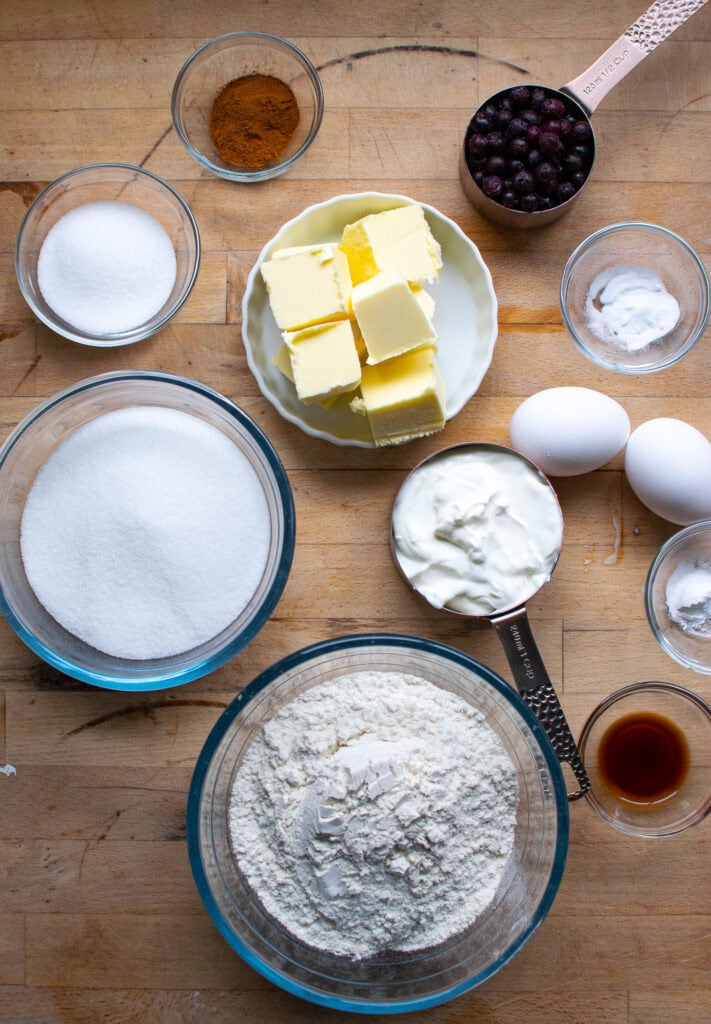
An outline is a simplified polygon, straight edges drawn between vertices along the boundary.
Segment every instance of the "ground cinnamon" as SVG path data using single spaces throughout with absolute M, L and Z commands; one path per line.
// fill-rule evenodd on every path
M 274 76 L 259 74 L 251 74 L 231 81 L 222 89 L 213 102 L 209 125 L 210 136 L 220 157 L 225 163 L 240 167 L 259 168 L 279 159 L 283 154 L 299 122 L 299 110 L 295 95 L 289 85 Z

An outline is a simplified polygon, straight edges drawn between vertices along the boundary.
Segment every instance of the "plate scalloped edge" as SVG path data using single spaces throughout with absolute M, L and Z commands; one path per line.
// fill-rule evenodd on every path
M 316 241 L 339 241 L 344 226 L 368 214 L 408 204 L 421 205 L 435 237 L 442 247 L 444 265 L 438 283 L 430 290 L 436 302 L 434 323 L 440 339 L 438 356 L 445 382 L 446 420 L 453 418 L 476 392 L 491 363 L 498 332 L 498 306 L 491 275 L 476 246 L 454 222 L 429 205 L 399 194 L 376 192 L 341 194 L 308 207 L 283 225 L 261 251 L 248 277 L 242 303 L 242 335 L 248 364 L 261 392 L 285 419 L 313 437 L 343 446 L 376 447 L 370 436 L 365 418 L 352 412 L 345 397 L 329 408 L 301 403 L 292 384 L 270 361 L 281 343 L 281 336 L 269 307 L 267 293 L 259 271 L 262 263 L 277 249 L 289 245 L 310 244 Z

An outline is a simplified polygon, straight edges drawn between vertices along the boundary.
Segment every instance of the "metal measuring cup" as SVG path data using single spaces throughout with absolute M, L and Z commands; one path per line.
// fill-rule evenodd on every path
M 675 30 L 706 4 L 707 0 L 657 0 L 596 60 L 580 75 L 557 90 L 547 86 L 538 86 L 549 96 L 558 97 L 573 110 L 578 119 L 588 122 L 591 133 L 589 145 L 592 152 L 586 180 L 574 195 L 563 203 L 546 210 L 529 212 L 507 208 L 485 194 L 475 180 L 466 160 L 467 131 L 460 151 L 459 170 L 462 187 L 470 203 L 486 218 L 503 226 L 527 229 L 546 225 L 566 213 L 584 190 L 590 178 L 596 155 L 596 142 L 590 119 L 597 106 L 616 85 Z M 489 103 L 498 100 L 511 91 L 513 86 L 498 92 L 489 97 L 478 107 L 473 116 Z
M 573 771 L 579 788 L 567 794 L 570 801 L 580 798 L 590 789 L 590 783 L 576 744 L 554 687 L 549 677 L 535 642 L 526 611 L 526 602 L 541 588 L 538 582 L 527 593 L 520 593 L 512 606 L 497 608 L 487 614 L 475 615 L 445 606 L 442 610 L 480 620 L 486 619 L 494 626 L 504 649 L 519 694 L 541 723 L 560 762 L 567 763 Z M 536 465 L 520 453 L 501 445 L 490 443 L 464 443 L 443 449 L 419 463 L 410 473 L 403 483 L 396 497 L 391 518 L 391 550 L 398 569 L 409 586 L 422 597 L 427 600 L 407 575 L 399 559 L 395 525 L 396 510 L 408 482 L 427 465 L 446 456 L 465 451 L 488 451 L 503 453 L 518 460 L 530 469 L 548 488 L 562 518 L 562 514 L 556 493 L 549 480 Z M 555 567 L 560 553 L 560 544 L 549 577 Z

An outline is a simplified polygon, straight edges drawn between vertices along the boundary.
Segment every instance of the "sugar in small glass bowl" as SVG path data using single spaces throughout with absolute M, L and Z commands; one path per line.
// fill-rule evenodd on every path
M 92 347 L 115 347 L 141 341 L 162 329 L 184 305 L 196 281 L 200 262 L 200 240 L 196 221 L 186 201 L 169 184 L 150 172 L 128 164 L 109 163 L 84 166 L 68 172 L 49 184 L 29 206 L 16 236 L 15 269 L 22 294 L 35 315 L 56 333 L 72 341 Z
M 678 531 L 662 545 L 651 564 L 645 586 L 645 607 L 650 628 L 663 650 L 678 663 L 701 674 L 711 675 L 711 520 L 703 520 L 689 525 Z
M 83 380 L 41 402 L 15 429 L 0 448 L 0 612 L 30 650 L 59 671 L 92 685 L 112 690 L 151 691 L 184 684 L 219 667 L 244 648 L 268 620 L 284 588 L 291 567 L 295 537 L 293 498 L 285 470 L 266 436 L 241 409 L 214 390 L 187 378 L 147 370 L 104 374 Z
M 598 705 L 585 723 L 579 742 L 579 749 L 591 783 L 586 799 L 607 823 L 629 835 L 650 838 L 662 838 L 680 833 L 703 821 L 711 810 L 711 707 L 699 696 L 686 688 L 665 682 L 651 681 L 632 684 L 613 693 Z
M 289 41 L 262 32 L 236 32 L 223 35 L 207 42 L 188 59 L 177 76 L 172 93 L 172 117 L 178 136 L 190 155 L 207 171 L 228 180 L 247 183 L 268 180 L 289 171 L 309 148 L 316 137 L 322 120 L 324 105 L 323 89 L 316 69 L 307 56 Z M 217 151 L 210 132 L 210 119 L 214 101 L 220 92 L 231 82 L 252 75 L 273 77 L 290 88 L 298 108 L 298 122 L 282 154 L 260 165 L 239 165 L 226 162 Z
M 570 256 L 563 271 L 560 288 L 560 306 L 564 323 L 578 348 L 588 359 L 607 369 L 628 374 L 644 374 L 661 370 L 674 364 L 692 350 L 704 333 L 711 308 L 709 277 L 699 257 L 684 240 L 664 227 L 642 222 L 621 222 L 598 230 L 582 242 Z

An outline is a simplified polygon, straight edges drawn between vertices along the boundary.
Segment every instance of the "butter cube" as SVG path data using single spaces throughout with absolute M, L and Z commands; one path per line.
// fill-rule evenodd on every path
M 283 343 L 275 355 L 271 359 L 272 364 L 288 379 L 293 382 L 293 373 L 291 367 L 291 361 L 289 349 L 285 342 Z
M 365 365 L 362 370 L 361 393 L 350 403 L 353 412 L 366 412 L 375 444 L 379 446 L 398 444 L 433 433 L 443 428 L 445 421 L 445 405 L 444 384 L 435 351 L 430 348 L 423 348 L 375 365 Z
M 331 243 L 286 248 L 276 251 L 270 259 L 261 266 L 261 273 L 267 289 L 270 305 L 280 331 L 293 331 L 315 324 L 349 318 L 351 311 L 351 281 L 347 258 L 338 245 Z
M 420 286 L 416 285 L 410 285 L 411 290 L 418 303 L 429 320 L 433 321 L 435 306 L 435 300 L 431 295 Z
M 342 320 L 313 326 L 294 332 L 284 332 L 283 337 L 290 356 L 291 371 L 299 399 L 306 403 L 317 402 L 326 403 L 342 393 L 356 389 L 361 379 L 361 366 L 350 320 Z
M 347 256 L 353 285 L 358 284 L 385 270 L 398 272 L 406 281 L 418 284 L 437 280 L 442 264 L 441 247 L 432 234 L 421 207 L 416 204 L 409 204 L 376 214 L 371 214 L 344 228 L 341 245 Z
M 402 276 L 392 271 L 383 271 L 374 277 L 355 286 L 352 293 L 353 310 L 368 353 L 367 363 L 374 364 L 391 358 L 413 349 L 425 346 L 434 347 L 437 343 L 437 337 L 431 322 L 418 299 Z

